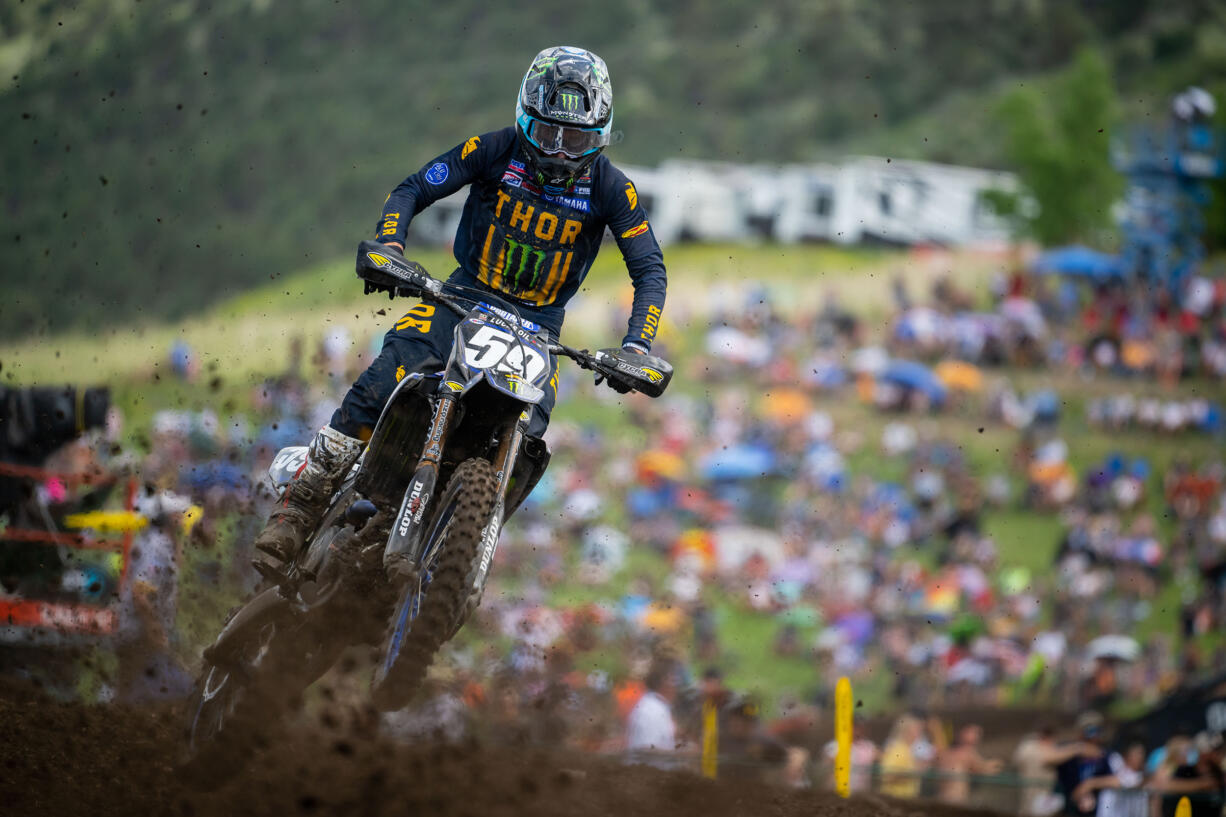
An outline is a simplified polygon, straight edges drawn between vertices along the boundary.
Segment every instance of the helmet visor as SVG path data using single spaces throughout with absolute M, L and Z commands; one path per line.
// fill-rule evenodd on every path
M 562 153 L 572 158 L 579 158 L 607 145 L 609 141 L 609 134 L 606 128 L 586 129 L 557 125 L 530 118 L 525 132 L 528 139 L 535 147 L 545 153 Z

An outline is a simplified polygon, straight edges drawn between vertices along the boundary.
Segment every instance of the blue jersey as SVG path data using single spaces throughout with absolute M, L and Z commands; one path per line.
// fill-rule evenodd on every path
M 452 282 L 489 289 L 525 308 L 524 313 L 559 334 L 566 304 L 578 290 L 598 252 L 607 226 L 621 250 L 634 287 L 632 312 L 623 345 L 634 345 L 648 352 L 656 334 L 666 294 L 666 276 L 662 255 L 632 182 L 602 154 L 564 195 L 550 195 L 539 188 L 526 168 L 514 127 L 473 137 L 440 156 L 403 181 L 388 197 L 377 230 L 377 240 L 403 242 L 412 217 L 434 202 L 471 185 L 453 247 L 459 267 L 450 278 Z

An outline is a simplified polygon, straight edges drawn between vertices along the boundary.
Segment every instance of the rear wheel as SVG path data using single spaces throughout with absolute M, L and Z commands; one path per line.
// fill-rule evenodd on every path
M 436 652 L 453 634 L 465 613 L 468 590 L 468 579 L 481 551 L 481 545 L 496 502 L 498 482 L 492 465 L 484 459 L 474 458 L 461 463 L 456 469 L 441 498 L 426 540 L 422 567 L 416 580 L 409 582 L 401 591 L 383 643 L 382 658 L 372 681 L 372 700 L 376 707 L 388 711 L 403 707 L 417 690 Z
M 186 745 L 180 760 L 180 773 L 197 789 L 212 789 L 242 770 L 260 746 L 276 739 L 283 719 L 289 714 L 299 694 L 329 668 L 352 634 L 357 615 L 333 615 L 346 607 L 339 566 L 324 553 L 310 562 L 320 575 L 299 583 L 296 601 L 290 602 L 277 587 L 267 587 L 234 611 L 211 648 L 205 651 L 204 663 L 187 706 Z M 340 511 L 335 506 L 311 548 L 329 549 L 344 530 L 336 525 Z M 349 629 L 341 629 L 332 621 L 343 617 Z
M 188 705 L 187 744 L 179 770 L 195 788 L 210 789 L 224 782 L 242 769 L 253 753 L 261 731 L 279 720 L 284 707 L 269 679 L 275 641 L 280 627 L 271 612 L 264 620 L 252 622 L 234 642 L 234 648 L 223 657 L 206 659 Z

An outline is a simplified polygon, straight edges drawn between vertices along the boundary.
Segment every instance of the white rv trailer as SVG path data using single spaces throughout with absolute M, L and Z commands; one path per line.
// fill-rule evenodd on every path
M 779 241 L 825 240 L 846 245 L 872 241 L 900 244 L 932 243 L 952 246 L 1002 241 L 1009 237 L 1008 223 L 989 208 L 986 194 L 993 190 L 1015 193 L 1018 189 L 1016 177 L 1008 173 L 916 161 L 892 160 L 879 157 L 853 157 L 839 163 L 788 167 L 781 172 L 779 188 L 782 201 L 774 235 Z
M 825 241 L 842 244 L 878 242 L 906 245 L 929 243 L 950 246 L 999 242 L 1008 238 L 1008 224 L 987 206 L 987 191 L 1017 192 L 1017 179 L 1009 173 L 931 163 L 864 156 L 848 158 L 836 163 L 771 166 L 670 159 L 657 167 L 622 167 L 636 187 L 639 199 L 648 213 L 657 239 L 664 245 L 680 242 L 740 242 L 763 238 L 780 242 Z M 415 217 L 411 231 L 412 239 L 435 244 L 452 243 L 466 193 L 445 198 Z

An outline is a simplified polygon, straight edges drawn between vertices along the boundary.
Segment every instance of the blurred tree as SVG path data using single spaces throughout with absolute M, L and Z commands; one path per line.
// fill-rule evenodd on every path
M 1056 141 L 1062 161 L 1051 161 L 1045 141 L 1030 151 L 1057 181 L 1043 222 L 1093 232 L 1094 227 L 1060 216 L 1089 203 L 1104 216 L 1112 196 L 1098 197 L 1096 176 L 1079 181 L 1074 202 L 1062 175 L 1087 173 L 1071 156 L 1106 158 L 1104 152 L 1075 141 L 1100 138 L 1101 121 L 1084 133 L 1062 120 L 1088 118 L 1082 102 L 1055 104 L 1069 78 L 1056 73 L 1078 47 L 1095 41 L 1112 62 L 1131 117 L 1164 112 L 1169 94 L 1222 75 L 1226 60 L 1226 5 L 1219 0 L 998 0 L 988 3 L 897 0 L 726 0 L 720 3 L 613 0 L 578 8 L 569 0 L 538 0 L 529 6 L 462 0 L 365 0 L 360 14 L 337 0 L 176 0 L 166 3 L 107 0 L 0 1 L 0 337 L 143 320 L 169 320 L 197 311 L 217 298 L 316 260 L 336 257 L 365 232 L 389 188 L 432 156 L 471 135 L 509 124 L 513 97 L 526 62 L 538 48 L 561 41 L 592 48 L 606 58 L 616 91 L 615 127 L 627 137 L 609 153 L 618 163 L 649 164 L 676 157 L 774 163 L 858 152 L 1001 168 L 1010 158 L 994 101 L 1023 79 L 1033 98 L 1014 102 L 1027 127 Z
M 1208 253 L 1219 253 L 1226 252 L 1226 179 L 1217 179 L 1209 183 L 1211 199 L 1205 211 L 1205 244 Z M 1226 79 L 1206 85 L 1206 89 L 1213 95 L 1217 104 L 1217 108 L 1214 119 L 1214 125 L 1226 134 Z M 1219 56 L 1226 66 L 1226 53 Z M 1222 44 L 1226 52 L 1226 41 Z
M 1017 170 L 1025 190 L 1037 206 L 1032 208 L 1019 208 L 997 196 L 994 201 L 999 210 L 1016 217 L 1024 230 L 1045 245 L 1077 242 L 1107 244 L 1112 223 L 1110 208 L 1123 189 L 1123 179 L 1112 167 L 1109 155 L 1109 136 L 1117 117 L 1116 96 L 1106 59 L 1099 50 L 1088 48 L 1081 50 L 1071 66 L 1059 77 L 1047 94 L 1023 86 L 1005 96 L 996 113 L 1008 136 L 1004 151 Z

